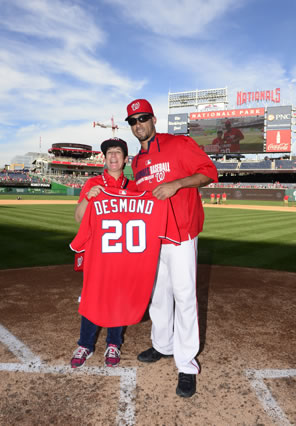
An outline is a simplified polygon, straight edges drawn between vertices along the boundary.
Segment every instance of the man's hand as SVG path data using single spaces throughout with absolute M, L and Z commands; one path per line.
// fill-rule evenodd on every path
M 152 193 L 156 198 L 160 200 L 164 200 L 173 196 L 177 192 L 180 187 L 177 180 L 175 181 L 169 182 L 158 185 L 152 192 Z

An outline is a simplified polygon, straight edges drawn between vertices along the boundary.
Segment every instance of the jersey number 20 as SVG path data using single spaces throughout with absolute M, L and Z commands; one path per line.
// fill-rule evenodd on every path
M 131 220 L 126 223 L 125 228 L 126 241 L 125 242 L 126 247 L 125 247 L 128 252 L 135 253 L 139 253 L 143 252 L 146 248 L 146 223 L 142 220 Z M 102 229 L 107 230 L 113 227 L 113 230 L 109 232 L 104 233 L 102 237 L 102 253 L 121 253 L 123 250 L 123 242 L 116 242 L 122 237 L 123 233 L 123 227 L 122 223 L 118 220 L 102 220 Z M 137 240 L 137 244 L 135 244 L 135 233 L 136 231 L 138 236 Z

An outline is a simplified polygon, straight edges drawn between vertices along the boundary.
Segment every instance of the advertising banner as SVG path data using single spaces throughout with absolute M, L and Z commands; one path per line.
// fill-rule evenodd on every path
M 290 152 L 291 150 L 291 130 L 267 130 L 266 133 L 266 152 Z
M 227 200 L 259 200 L 278 201 L 282 201 L 284 197 L 285 193 L 285 189 L 266 189 L 232 188 L 213 188 L 205 187 L 203 188 L 199 188 L 199 191 L 202 197 L 202 198 L 206 198 L 210 199 L 213 194 L 216 198 L 218 194 L 223 195 L 221 194 L 226 194 Z
M 266 152 L 291 152 L 291 132 L 292 110 L 292 106 L 279 106 L 275 107 L 267 107 L 266 132 Z
M 292 106 L 278 106 L 276 107 L 269 107 L 268 106 L 267 111 L 266 130 L 274 130 L 287 129 L 291 129 Z
M 262 153 L 264 148 L 264 122 L 265 108 L 247 108 L 249 109 L 228 110 L 190 113 L 189 134 L 203 148 L 205 152 L 210 154 L 227 153 Z
M 60 161 L 55 160 L 51 161 L 52 164 L 69 165 L 73 166 L 92 167 L 102 167 L 105 165 L 103 164 L 87 163 L 71 161 Z
M 168 117 L 168 133 L 173 134 L 187 134 L 188 132 L 188 114 L 186 113 L 182 113 L 180 114 L 169 114 Z

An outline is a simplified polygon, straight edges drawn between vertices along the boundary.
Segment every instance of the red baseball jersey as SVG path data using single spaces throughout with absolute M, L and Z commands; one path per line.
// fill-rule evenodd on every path
M 126 178 L 122 172 L 119 178 L 116 179 L 108 173 L 107 169 L 105 169 L 102 175 L 96 176 L 87 180 L 81 190 L 80 195 L 78 202 L 79 204 L 83 200 L 90 189 L 94 186 L 99 185 L 105 187 L 111 187 L 125 189 L 127 188 L 132 191 L 137 191 L 137 188 L 135 182 Z M 84 263 L 84 253 L 75 253 L 74 264 L 74 271 L 83 271 Z
M 79 203 L 84 199 L 87 192 L 94 186 L 99 185 L 105 187 L 112 187 L 117 188 L 128 189 L 132 191 L 137 191 L 137 188 L 135 182 L 126 178 L 122 172 L 121 176 L 117 179 L 116 179 L 110 175 L 106 169 L 105 169 L 102 175 L 97 176 L 88 179 L 84 185 L 81 190 L 80 195 L 78 202 Z
M 79 313 L 95 324 L 106 327 L 111 327 L 135 324 L 140 321 L 149 302 L 153 286 L 158 260 L 161 241 L 166 238 L 176 244 L 180 243 L 180 236 L 171 205 L 170 200 L 161 201 L 153 197 L 151 193 L 141 193 L 111 188 L 103 191 L 89 202 L 81 223 L 78 233 L 70 245 L 71 249 L 77 252 L 85 251 L 84 262 L 84 276 Z
M 190 176 L 197 173 L 200 173 L 208 177 L 212 178 L 214 182 L 218 181 L 217 171 L 215 166 L 208 156 L 198 145 L 194 140 L 189 137 L 183 136 L 174 136 L 170 134 L 157 134 L 149 143 L 148 151 L 141 151 L 133 160 L 132 166 L 137 186 L 139 191 L 147 190 L 151 191 L 159 184 Z M 199 193 L 196 188 L 181 188 L 175 195 L 171 197 L 172 206 L 175 214 L 181 237 L 181 242 L 197 236 L 202 231 L 204 219 L 204 213 Z
M 244 139 L 244 136 L 240 130 L 241 129 L 235 128 L 231 128 L 230 130 L 226 130 L 224 133 L 224 139 L 226 142 L 233 143 L 231 142 L 236 143 L 240 140 Z

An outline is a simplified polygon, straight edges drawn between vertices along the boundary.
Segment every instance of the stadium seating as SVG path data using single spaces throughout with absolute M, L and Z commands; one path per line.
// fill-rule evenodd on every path
M 231 163 L 229 162 L 226 163 L 222 162 L 214 162 L 215 165 L 218 170 L 233 170 L 237 169 L 238 165 L 238 163 L 236 162 Z
M 272 167 L 272 161 L 270 160 L 262 160 L 264 161 L 242 162 L 240 166 L 240 170 L 246 170 L 244 169 L 251 170 L 270 170 Z
M 10 182 L 31 182 L 36 183 L 44 181 L 43 177 L 41 177 L 29 175 L 29 173 L 12 171 L 7 171 L 5 172 L 0 172 L 0 181 L 5 182 L 3 181 Z
M 294 159 L 293 161 L 289 160 L 275 160 L 275 168 L 278 169 L 288 169 L 286 170 L 296 169 L 296 162 Z

